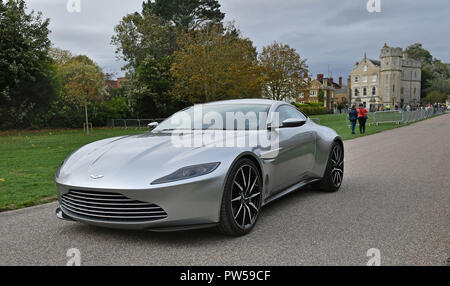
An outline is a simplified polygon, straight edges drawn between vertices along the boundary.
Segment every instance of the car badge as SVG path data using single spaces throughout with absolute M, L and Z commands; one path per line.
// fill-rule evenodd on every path
M 91 175 L 89 176 L 93 179 L 100 179 L 104 177 L 103 175 Z

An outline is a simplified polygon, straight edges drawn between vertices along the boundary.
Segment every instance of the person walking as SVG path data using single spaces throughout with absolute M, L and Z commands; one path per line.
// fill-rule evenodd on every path
M 360 104 L 359 108 L 357 111 L 359 124 L 360 126 L 360 133 L 363 134 L 365 133 L 366 129 L 366 124 L 368 117 L 367 115 L 368 113 L 367 109 L 365 108 L 363 104 Z
M 358 117 L 358 113 L 356 109 L 356 105 L 353 105 L 349 112 L 349 119 L 351 123 L 351 128 L 353 136 L 355 133 L 356 135 L 355 130 L 356 126 Z

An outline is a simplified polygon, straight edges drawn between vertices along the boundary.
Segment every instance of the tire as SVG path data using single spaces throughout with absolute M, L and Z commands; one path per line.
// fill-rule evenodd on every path
M 262 200 L 262 180 L 256 164 L 252 160 L 244 158 L 238 161 L 232 168 L 226 182 L 220 212 L 220 222 L 217 228 L 222 234 L 233 236 L 242 236 L 251 232 L 257 221 L 260 213 Z
M 342 185 L 343 180 L 344 176 L 344 152 L 343 148 L 341 144 L 335 141 L 332 146 L 324 176 L 321 181 L 314 185 L 319 189 L 326 192 L 330 192 L 330 193 L 339 191 L 339 190 Z

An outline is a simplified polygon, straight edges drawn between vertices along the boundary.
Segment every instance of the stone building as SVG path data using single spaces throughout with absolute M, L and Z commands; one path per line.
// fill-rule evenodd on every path
M 351 100 L 352 104 L 363 104 L 372 111 L 378 110 L 383 106 L 391 105 L 391 109 L 400 108 L 405 104 L 419 104 L 421 91 L 421 63 L 416 60 L 408 58 L 401 48 L 388 47 L 386 43 L 381 52 L 380 61 L 370 59 L 365 55 L 361 62 L 357 62 L 351 73 Z

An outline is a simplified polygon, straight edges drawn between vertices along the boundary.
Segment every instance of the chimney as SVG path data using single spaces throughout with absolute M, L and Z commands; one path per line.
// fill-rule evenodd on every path
M 343 78 L 341 77 L 339 77 L 339 85 L 342 89 L 343 85 Z
M 330 84 L 333 84 L 334 83 L 333 78 L 334 77 L 330 77 Z
M 321 81 L 322 79 L 323 81 L 324 75 L 323 74 L 317 74 L 317 80 Z

